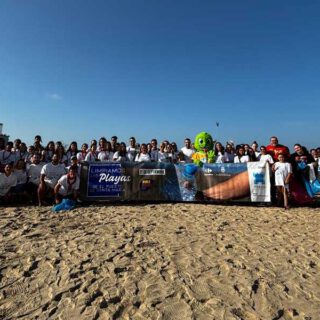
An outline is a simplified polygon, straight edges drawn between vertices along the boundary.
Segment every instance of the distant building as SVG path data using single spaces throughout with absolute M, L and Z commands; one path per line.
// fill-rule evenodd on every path
M 3 125 L 3 123 L 0 123 L 0 139 L 4 139 L 5 143 L 6 144 L 9 140 L 9 136 L 2 133 Z

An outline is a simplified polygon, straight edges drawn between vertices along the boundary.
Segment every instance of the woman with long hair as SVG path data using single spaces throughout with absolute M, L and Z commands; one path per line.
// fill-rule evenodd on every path
M 71 159 L 73 156 L 77 156 L 78 152 L 79 152 L 77 143 L 76 141 L 72 141 L 69 146 L 67 150 L 67 153 L 66 153 L 68 165 L 72 164 L 71 163 Z
M 225 153 L 225 149 L 221 143 L 216 141 L 214 150 L 216 158 L 215 163 L 225 163 L 226 161 Z
M 85 161 L 92 162 L 99 161 L 98 156 L 97 148 L 97 144 L 93 144 L 95 143 L 91 144 L 90 149 L 85 158 Z
M 67 157 L 65 153 L 65 149 L 63 145 L 61 144 L 63 143 L 57 143 L 56 146 L 55 155 L 56 153 L 58 157 L 58 161 L 60 164 L 64 164 L 66 167 L 68 164 Z
M 113 161 L 120 162 L 130 161 L 127 155 L 127 151 L 126 144 L 123 142 L 120 143 L 119 151 L 116 151 L 113 156 Z
M 101 144 L 101 149 L 98 155 L 98 159 L 102 162 L 112 162 L 113 157 L 114 153 L 112 151 L 112 147 L 110 142 L 108 141 L 104 141 L 102 145 Z
M 148 154 L 147 144 L 143 143 L 142 143 L 140 147 L 140 152 L 136 155 L 135 162 L 151 162 L 151 157 L 149 153 Z
M 80 162 L 85 161 L 86 155 L 87 155 L 88 145 L 87 143 L 83 143 L 81 147 L 81 149 L 77 154 L 77 158 L 79 163 Z

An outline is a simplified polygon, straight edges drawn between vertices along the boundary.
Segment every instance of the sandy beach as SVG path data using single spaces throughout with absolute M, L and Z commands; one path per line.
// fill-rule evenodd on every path
M 150 204 L 148 205 L 94 206 L 79 208 L 71 212 L 51 213 L 51 207 L 0 208 L 1 247 L 0 252 L 0 319 L 228 319 L 271 319 L 293 319 L 320 320 L 320 210 L 313 208 L 297 208 L 286 211 L 280 208 L 206 205 L 200 204 Z

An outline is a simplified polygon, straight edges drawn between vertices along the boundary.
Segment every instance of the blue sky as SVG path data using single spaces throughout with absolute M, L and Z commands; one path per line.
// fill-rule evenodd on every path
M 237 143 L 257 141 L 261 144 L 267 144 L 271 135 L 277 135 L 280 141 L 291 148 L 294 143 L 299 142 L 309 147 L 320 145 L 319 119 L 320 115 L 320 1 L 278 1 L 203 1 L 131 0 L 97 1 L 1 0 L 0 5 L 0 122 L 4 123 L 4 131 L 13 139 L 19 137 L 30 144 L 36 134 L 41 134 L 45 143 L 49 140 L 88 142 L 93 138 L 117 136 L 126 143 L 133 134 L 141 143 L 153 138 L 175 140 L 180 146 L 187 135 L 193 139 L 199 131 L 207 131 L 222 142 L 232 139 Z

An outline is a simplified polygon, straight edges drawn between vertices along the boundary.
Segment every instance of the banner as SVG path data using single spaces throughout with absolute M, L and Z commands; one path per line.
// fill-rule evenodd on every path
M 270 202 L 270 184 L 269 167 L 264 167 L 258 162 L 243 164 L 204 164 L 202 168 L 192 164 L 180 164 L 176 165 L 156 162 L 149 162 L 139 163 L 135 162 L 113 163 L 105 163 L 97 162 L 93 163 L 83 162 L 81 170 L 80 194 L 83 201 L 164 201 L 177 202 L 186 201 L 215 202 L 219 201 L 254 202 Z
M 82 199 L 87 200 L 112 200 L 135 201 L 182 201 L 177 177 L 174 165 L 170 164 L 151 162 L 138 163 L 134 162 L 116 163 L 85 163 L 82 164 L 81 173 L 80 194 Z

